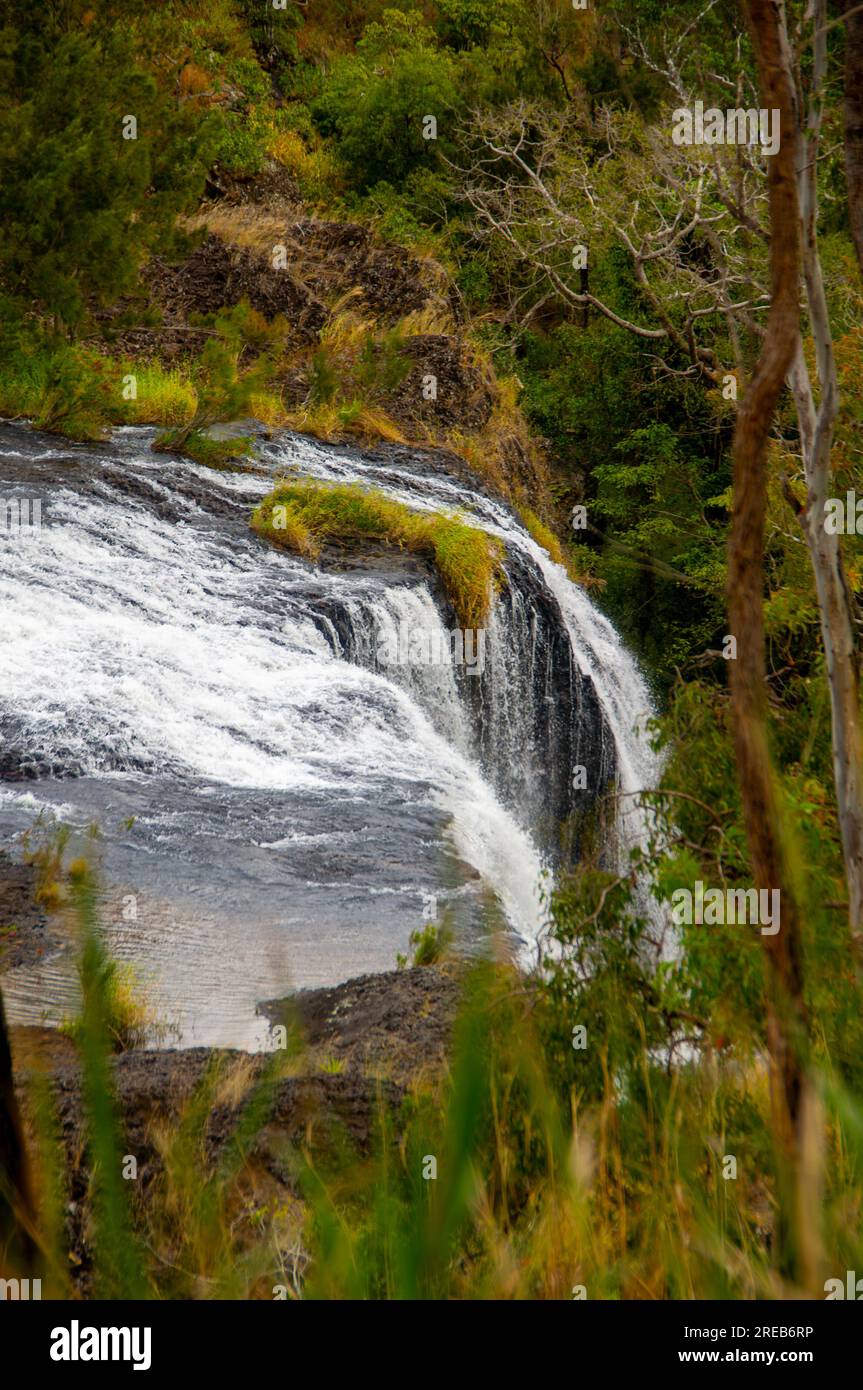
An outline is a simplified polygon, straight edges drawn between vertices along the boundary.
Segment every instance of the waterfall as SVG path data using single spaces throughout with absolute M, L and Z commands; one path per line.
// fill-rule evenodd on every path
M 293 985 L 322 984 L 391 965 L 431 902 L 452 909 L 467 939 L 483 932 L 485 892 L 493 892 L 518 939 L 531 944 L 542 927 L 539 880 L 555 864 L 554 826 L 617 778 L 624 793 L 649 785 L 656 768 L 639 724 L 650 711 L 648 692 L 613 628 L 530 537 L 507 507 L 408 449 L 359 453 L 288 435 L 259 446 L 269 476 L 218 472 L 151 453 L 152 430 L 123 428 L 104 445 L 72 445 L 10 425 L 0 427 L 0 499 L 41 499 L 41 530 L 4 536 L 0 580 L 4 635 L 0 665 L 0 832 L 10 838 L 27 827 L 39 809 L 53 808 L 80 829 L 99 821 L 112 950 L 142 966 L 183 1041 L 255 1046 L 262 1034 L 254 1003 Z M 319 568 L 262 544 L 247 528 L 251 509 L 277 476 L 290 475 L 373 484 L 414 508 L 456 509 L 507 544 L 507 583 L 488 624 L 484 669 L 381 661 L 382 646 L 410 630 L 446 643 L 453 623 L 433 574 L 402 562 Z M 57 1012 L 68 1002 L 55 964 L 10 972 L 4 986 L 12 1018 L 37 1018 L 49 976 Z M 114 909 L 131 886 L 142 902 L 131 921 Z M 634 811 L 620 817 L 622 840 L 633 841 L 643 830 Z M 589 768 L 589 792 L 573 790 L 572 766 Z
M 384 454 L 360 462 L 347 458 L 342 452 L 293 437 L 267 450 L 284 472 L 331 481 L 350 481 L 358 477 L 416 509 L 446 508 L 464 512 L 469 522 L 504 540 L 510 557 L 520 556 L 527 568 L 541 575 L 548 594 L 557 602 L 568 636 L 571 655 L 589 690 L 594 693 L 612 744 L 598 750 L 596 792 L 612 772 L 616 772 L 620 804 L 617 827 L 620 857 L 644 840 L 649 818 L 636 803 L 636 794 L 657 785 L 661 761 L 650 744 L 648 725 L 654 711 L 647 685 L 614 627 L 567 574 L 528 533 L 509 508 L 476 489 L 448 477 L 430 473 L 426 459 L 404 459 Z M 523 660 L 519 671 L 508 670 L 508 680 L 499 682 L 493 698 L 523 711 L 526 705 L 523 683 L 528 668 Z M 490 622 L 492 641 L 500 629 L 502 604 L 498 606 Z M 510 643 L 508 651 L 528 655 L 529 645 L 525 641 Z M 517 609 L 524 607 L 522 590 L 514 589 L 509 603 Z M 573 763 L 585 763 L 586 758 L 577 738 Z M 577 733 L 583 737 L 589 726 L 582 723 Z M 525 626 L 524 612 L 514 619 Z

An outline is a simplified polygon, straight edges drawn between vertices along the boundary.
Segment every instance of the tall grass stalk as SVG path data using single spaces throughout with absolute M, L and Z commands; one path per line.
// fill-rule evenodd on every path
M 145 1273 L 145 1258 L 134 1231 L 127 1184 L 122 1175 L 123 1161 L 111 1071 L 110 997 L 111 965 L 97 926 L 95 875 L 88 862 L 76 859 L 70 867 L 71 894 L 80 934 L 79 974 L 82 1000 L 79 1040 L 91 1179 L 96 1287 L 101 1297 L 139 1299 L 150 1297 L 151 1288 Z

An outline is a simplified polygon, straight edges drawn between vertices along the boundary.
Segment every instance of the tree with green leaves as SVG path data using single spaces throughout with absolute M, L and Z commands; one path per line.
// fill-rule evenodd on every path
M 54 9 L 33 11 L 28 23 L 18 23 L 19 4 L 5 4 L 0 39 L 0 282 L 6 293 L 26 303 L 67 331 L 84 320 L 90 302 L 107 303 L 134 285 L 140 260 L 157 246 L 163 248 L 176 242 L 175 218 L 203 186 L 212 123 L 188 107 L 179 107 L 136 58 L 131 37 L 121 23 L 57 24 Z
M 438 48 L 434 35 L 417 14 L 387 9 L 381 22 L 368 24 L 353 54 L 338 58 L 332 67 L 322 93 L 312 110 L 321 133 L 335 137 L 338 152 L 354 185 L 364 190 L 383 180 L 398 184 L 414 169 L 435 163 L 438 141 L 448 142 L 448 130 L 460 105 L 457 62 L 452 54 Z

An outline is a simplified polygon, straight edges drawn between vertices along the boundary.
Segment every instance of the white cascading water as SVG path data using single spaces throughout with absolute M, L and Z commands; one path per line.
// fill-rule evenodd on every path
M 475 736 L 450 667 L 410 665 L 387 673 L 345 658 L 338 622 L 375 639 L 402 625 L 443 633 L 443 617 L 427 585 L 372 572 L 324 573 L 263 545 L 248 533 L 248 512 L 272 480 L 249 474 L 222 474 L 152 454 L 149 430 L 123 430 L 105 447 L 68 446 L 7 425 L 0 440 L 1 495 L 43 497 L 43 528 L 3 542 L 0 589 L 5 634 L 0 659 L 0 832 L 10 839 L 50 807 L 82 830 L 93 819 L 102 825 L 111 949 L 139 967 L 182 1043 L 260 1045 L 266 1025 L 255 1014 L 256 1001 L 296 986 L 330 983 L 370 969 L 389 969 L 431 900 L 477 908 L 485 884 L 524 943 L 535 941 L 543 922 L 538 888 L 548 861 L 515 805 L 504 805 L 477 758 Z M 290 435 L 260 449 L 272 473 L 372 483 L 415 508 L 457 508 L 531 559 L 560 606 L 578 668 L 591 680 L 614 741 L 620 790 L 627 794 L 651 785 L 657 767 L 640 727 L 651 709 L 646 688 L 612 627 L 501 505 L 411 456 L 363 457 Z M 71 952 L 63 958 L 9 972 L 3 986 L 11 1018 L 34 1022 L 45 1010 L 54 1021 L 71 1007 Z M 620 823 L 627 844 L 644 832 L 633 798 Z M 135 916 L 118 910 L 134 888 Z
M 644 841 L 649 817 L 637 802 L 637 794 L 656 786 L 662 761 L 651 746 L 647 727 L 654 712 L 648 688 L 635 663 L 613 626 L 569 576 L 527 532 L 505 506 L 448 478 L 411 472 L 409 464 L 389 467 L 389 475 L 339 454 L 334 455 L 294 438 L 272 453 L 277 459 L 281 454 L 284 471 L 332 481 L 366 480 L 414 508 L 432 510 L 442 507 L 465 512 L 469 520 L 528 556 L 537 565 L 560 608 L 568 630 L 573 654 L 581 672 L 591 680 L 614 740 L 619 798 L 618 831 L 621 855 Z

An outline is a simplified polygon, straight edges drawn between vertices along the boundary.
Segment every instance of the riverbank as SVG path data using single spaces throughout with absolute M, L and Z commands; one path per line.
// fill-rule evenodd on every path
M 9 969 L 36 963 L 56 944 L 45 913 L 35 899 L 37 871 L 30 865 L 16 861 L 0 849 L 0 974 Z
M 426 1073 L 431 1074 L 444 1062 L 465 964 L 455 959 L 425 966 L 417 966 L 355 978 L 333 987 L 299 991 L 280 1000 L 262 1002 L 261 1009 L 274 1026 L 298 1027 L 302 1041 L 302 1076 L 313 1077 L 319 1072 L 382 1079 L 403 1090 Z M 118 1055 L 113 1062 L 118 1097 L 124 1112 L 134 1115 L 143 1094 L 161 1095 L 168 1107 L 176 1109 L 201 1077 L 203 1068 L 214 1058 L 237 1063 L 253 1080 L 269 1052 L 248 1053 L 230 1048 L 136 1049 Z M 16 1071 L 22 1075 L 36 1067 L 54 1072 L 63 1090 L 75 1089 L 78 1069 L 74 1046 L 56 1029 L 14 1025 L 10 1030 Z M 159 1080 L 155 1088 L 146 1078 Z
M 280 1211 L 292 1228 L 300 1266 L 306 1261 L 303 1233 L 308 1214 L 298 1173 L 306 1163 L 327 1165 L 338 1155 L 352 1154 L 358 1162 L 372 1154 L 383 1118 L 398 1129 L 405 1104 L 418 1087 L 433 1088 L 443 1070 L 457 1008 L 462 965 L 443 963 L 358 978 L 331 989 L 306 991 L 266 1006 L 271 1019 L 289 1018 L 302 1039 L 302 1049 L 291 1065 L 292 1074 L 278 1078 L 244 1161 L 242 1198 L 236 1218 L 251 1243 L 257 1234 L 249 1212 Z M 110 1064 L 122 1155 L 134 1159 L 135 1203 L 144 1216 L 157 1204 L 170 1166 L 165 1136 L 178 1134 L 204 1095 L 209 1103 L 194 1141 L 203 1177 L 228 1163 L 244 1113 L 253 1109 L 272 1056 L 221 1049 L 132 1050 L 115 1057 Z M 95 1253 L 92 1242 L 90 1197 L 92 1177 L 81 1061 L 72 1040 L 56 1030 L 16 1026 L 10 1030 L 16 1086 L 34 1145 L 34 1081 L 38 1075 L 49 1084 L 66 1192 L 65 1233 L 73 1285 L 79 1296 L 91 1295 Z M 260 1297 L 273 1296 L 262 1284 Z
M 299 991 L 285 998 L 263 1002 L 260 1008 L 275 1029 L 284 1024 L 292 1040 L 292 1060 L 278 1081 L 245 1163 L 244 1199 L 259 1209 L 290 1209 L 299 1236 L 305 1217 L 296 1162 L 286 1162 L 287 1151 L 321 1162 L 346 1146 L 358 1156 L 369 1155 L 384 1111 L 396 1120 L 408 1096 L 420 1086 L 433 1086 L 446 1061 L 465 965 L 453 959 L 353 979 L 333 988 Z M 243 1112 L 256 1095 L 275 1054 L 199 1047 L 130 1050 L 111 1058 L 110 1068 L 122 1153 L 135 1159 L 136 1199 L 146 1208 L 165 1177 L 164 1135 L 177 1131 L 201 1094 L 208 1094 L 209 1106 L 198 1142 L 202 1159 L 213 1172 L 227 1156 Z M 94 1256 L 90 1232 L 91 1168 L 82 1064 L 77 1045 L 64 1030 L 14 1025 L 9 1029 L 15 1081 L 32 1148 L 38 1147 L 38 1078 L 48 1085 L 66 1192 L 65 1232 L 74 1287 L 81 1296 L 90 1295 Z M 0 990 L 3 974 L 56 948 L 49 919 L 34 900 L 35 875 L 31 866 L 0 856 L 0 912 L 6 925 L 0 957 Z
M 464 974 L 465 960 L 453 955 L 442 962 L 363 975 L 332 987 L 297 990 L 284 997 L 260 1001 L 259 1010 L 271 1027 L 298 1028 L 303 1041 L 304 1070 L 311 1074 L 329 1066 L 333 1074 L 349 1071 L 384 1077 L 401 1086 L 442 1063 L 457 1004 L 459 979 Z M 36 900 L 37 874 L 33 866 L 0 851 L 0 988 L 6 972 L 49 956 L 62 945 L 49 917 Z M 183 1097 L 199 1076 L 202 1062 L 215 1057 L 249 1062 L 250 1076 L 266 1054 L 226 1048 L 170 1048 L 138 1049 L 120 1054 L 114 1061 L 119 1098 L 134 1107 L 135 1097 L 147 1072 L 159 1073 L 167 1099 Z M 77 1069 L 74 1047 L 65 1033 L 55 1027 L 11 1026 L 15 1070 L 21 1074 L 34 1067 L 55 1071 L 68 1090 Z
M 515 377 L 499 377 L 448 271 L 431 257 L 417 256 L 360 223 L 336 221 L 311 212 L 295 194 L 287 200 L 278 168 L 211 191 L 193 215 L 180 220 L 198 244 L 180 260 L 155 256 L 141 266 L 135 291 L 106 309 L 93 301 L 91 333 L 76 345 L 30 344 L 0 368 L 0 414 L 76 440 L 99 440 L 113 424 L 153 425 L 163 429 L 166 449 L 217 466 L 235 466 L 244 442 L 219 436 L 220 425 L 247 415 L 254 433 L 271 428 L 289 428 L 329 443 L 404 444 L 440 453 L 442 469 L 466 468 L 488 488 L 520 509 L 557 555 L 560 545 L 546 521 L 566 532 L 540 439 L 533 437 L 519 406 L 520 384 Z M 59 374 L 70 384 L 62 397 L 54 389 Z

